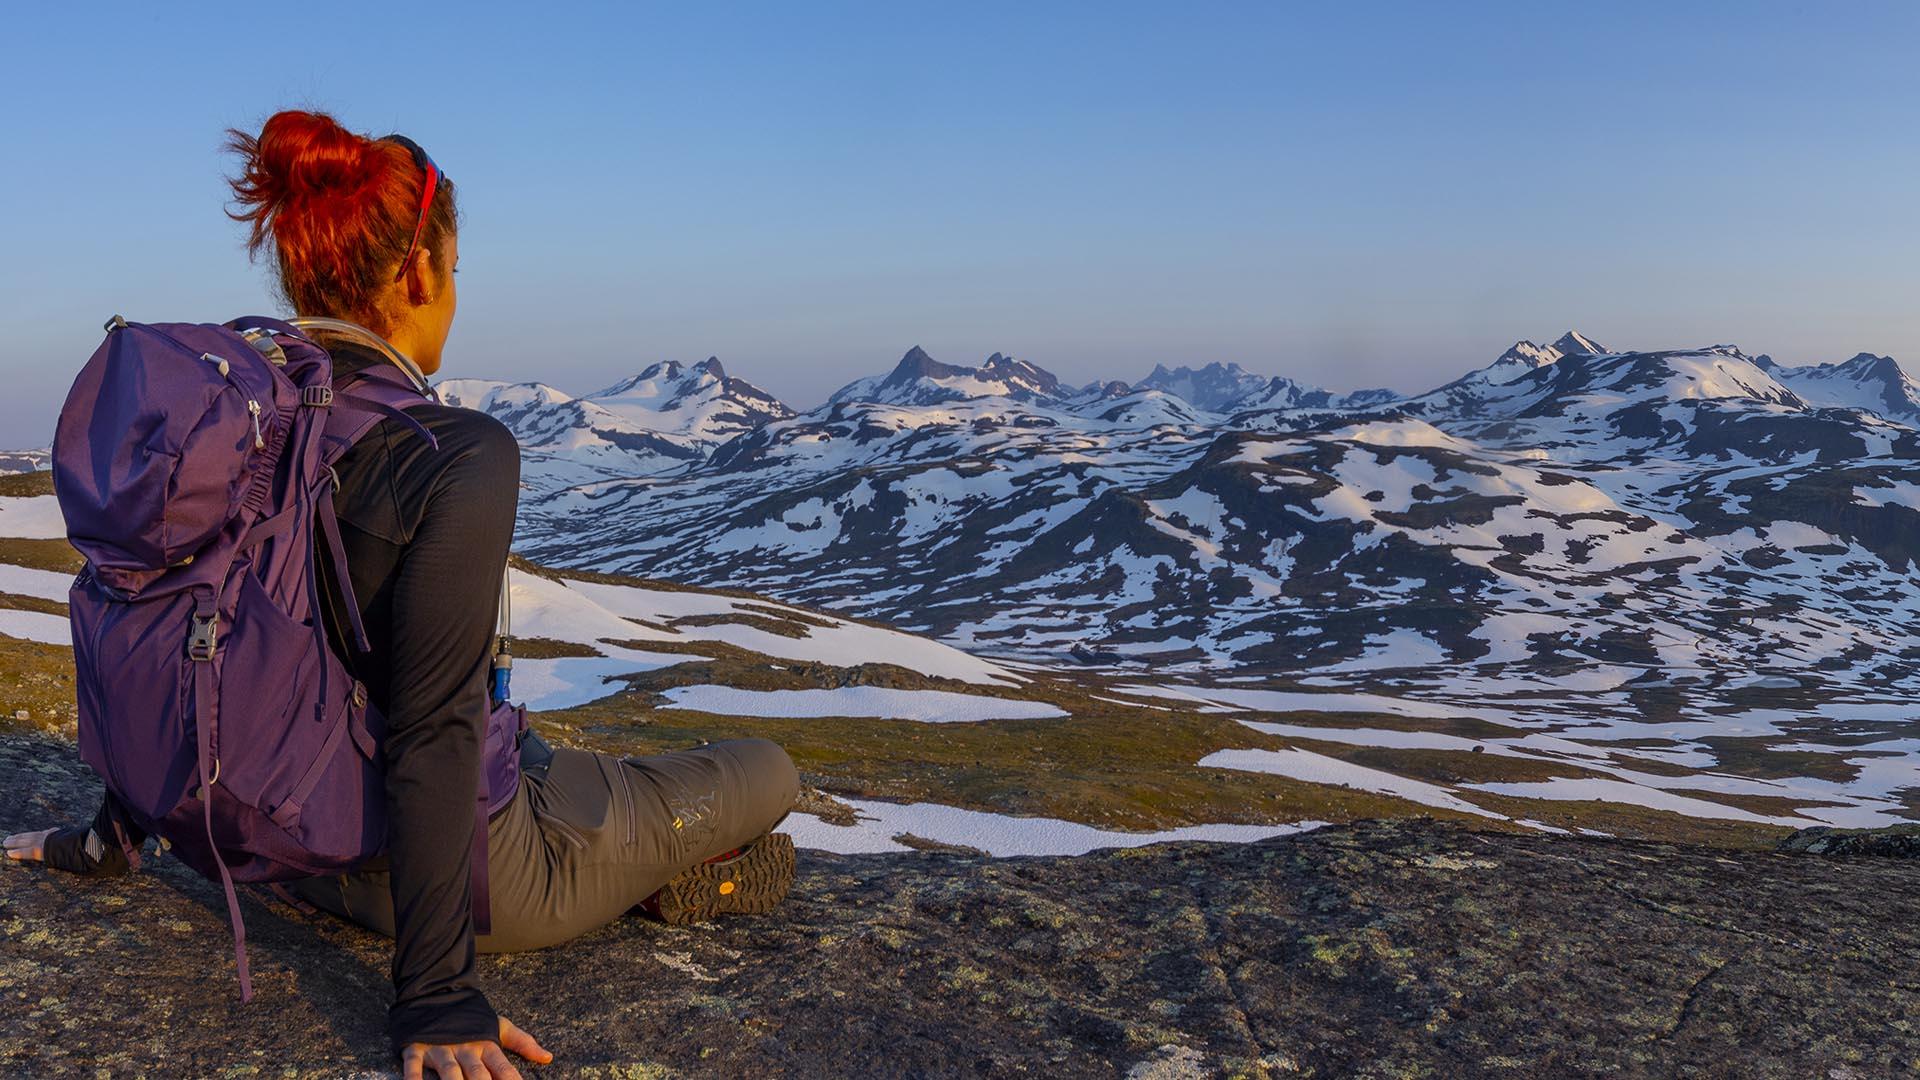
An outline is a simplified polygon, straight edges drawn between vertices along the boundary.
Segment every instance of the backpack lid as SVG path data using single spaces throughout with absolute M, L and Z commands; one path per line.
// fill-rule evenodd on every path
M 54 485 L 71 541 L 106 586 L 132 593 L 174 567 L 183 566 L 239 516 L 257 473 L 271 470 L 279 401 L 294 393 L 291 383 L 239 334 L 225 327 L 195 324 L 145 324 L 116 321 L 72 386 L 57 423 L 53 451 Z

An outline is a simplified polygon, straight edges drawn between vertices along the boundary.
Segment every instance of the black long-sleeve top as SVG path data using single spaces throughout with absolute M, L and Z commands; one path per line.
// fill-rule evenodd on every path
M 338 461 L 335 501 L 353 589 L 371 648 L 363 656 L 341 649 L 388 723 L 383 747 L 388 818 L 388 867 L 395 915 L 394 989 L 388 1028 L 396 1052 L 410 1042 L 443 1043 L 498 1039 L 498 1019 L 476 981 L 469 871 L 488 698 L 488 655 L 517 502 L 519 463 L 517 443 L 503 423 L 476 411 L 427 404 L 408 411 L 439 441 L 437 450 L 402 421 L 384 420 Z M 111 795 L 93 824 L 105 844 L 96 854 L 83 848 L 86 829 L 65 830 L 48 841 L 48 862 L 84 872 L 110 873 L 125 868 L 115 835 Z M 386 360 L 359 345 L 333 344 L 336 377 Z M 328 619 L 338 649 L 345 641 L 337 619 Z M 322 595 L 340 595 L 327 580 Z

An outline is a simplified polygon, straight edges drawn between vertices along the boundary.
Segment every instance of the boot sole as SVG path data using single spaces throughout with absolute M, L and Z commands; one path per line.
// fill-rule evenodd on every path
M 763 914 L 773 909 L 787 894 L 795 874 L 796 852 L 790 836 L 776 832 L 759 838 L 735 859 L 722 863 L 702 863 L 688 869 L 662 888 L 657 898 L 659 919 L 671 925 L 682 925 L 709 920 L 720 914 Z

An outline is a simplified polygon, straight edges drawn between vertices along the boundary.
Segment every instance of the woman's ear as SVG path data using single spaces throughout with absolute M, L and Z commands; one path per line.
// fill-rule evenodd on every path
M 404 274 L 402 282 L 407 305 L 416 308 L 430 306 L 438 292 L 439 281 L 425 250 L 420 250 L 415 253 Z

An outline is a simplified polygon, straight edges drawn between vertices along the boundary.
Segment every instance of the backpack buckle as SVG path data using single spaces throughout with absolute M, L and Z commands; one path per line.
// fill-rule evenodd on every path
M 330 386 L 322 385 L 311 385 L 302 389 L 302 404 L 309 407 L 320 408 L 328 408 L 332 406 L 334 401 L 334 391 Z
M 203 615 L 197 614 L 193 617 L 192 626 L 188 640 L 187 652 L 191 659 L 198 662 L 206 662 L 214 659 L 217 636 L 217 613 Z
M 284 368 L 288 362 L 283 348 L 272 338 L 272 332 L 263 328 L 247 328 L 238 331 L 253 349 L 275 366 Z

